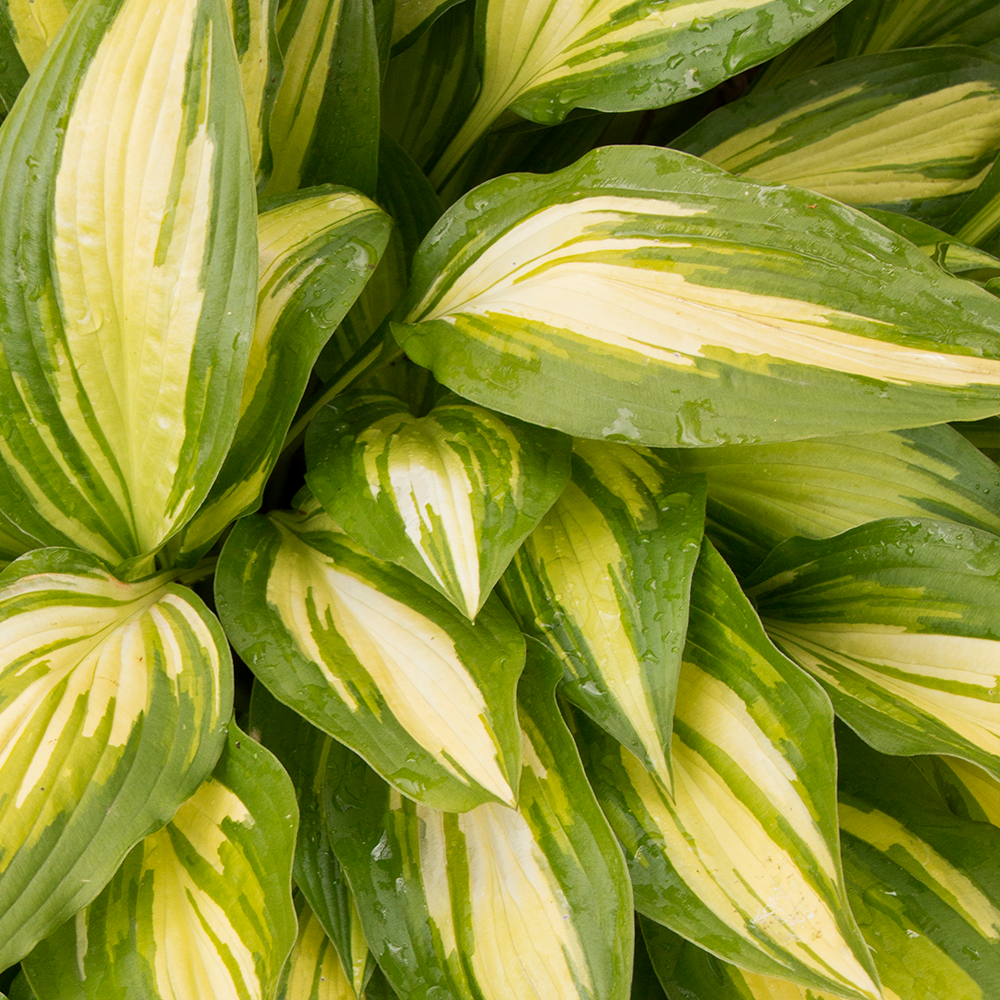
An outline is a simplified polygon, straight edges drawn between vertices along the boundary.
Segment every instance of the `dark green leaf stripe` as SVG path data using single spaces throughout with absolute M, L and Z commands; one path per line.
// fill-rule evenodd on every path
M 579 743 L 593 788 L 625 850 L 633 885 L 636 909 L 719 956 L 758 973 L 786 977 L 814 989 L 827 989 L 839 996 L 876 998 L 879 992 L 872 962 L 847 905 L 839 857 L 835 804 L 835 760 L 830 706 L 821 689 L 770 645 L 758 619 L 720 556 L 705 542 L 692 585 L 690 621 L 678 688 L 673 736 L 673 795 L 667 792 L 632 754 L 579 716 Z
M 334 521 L 372 554 L 402 566 L 444 595 L 473 621 L 518 547 L 561 493 L 569 478 L 570 439 L 560 434 L 497 415 L 453 397 L 444 399 L 424 417 L 414 417 L 404 403 L 393 396 L 364 394 L 335 399 L 314 419 L 306 439 L 307 483 Z
M 445 804 L 458 812 L 488 801 L 515 802 L 521 748 L 515 709 L 515 686 L 523 665 L 523 639 L 496 597 L 487 601 L 474 626 L 443 597 L 403 569 L 374 558 L 354 542 L 309 497 L 304 511 L 243 518 L 232 532 L 221 555 L 216 580 L 216 600 L 230 640 L 271 693 L 319 727 L 350 746 L 404 793 L 431 805 Z
M 967 47 L 932 47 L 863 56 L 834 63 L 774 87 L 756 87 L 751 94 L 710 114 L 672 144 L 740 175 L 808 188 L 849 204 L 898 210 L 931 221 L 945 221 L 986 174 L 1000 147 L 1000 62 Z
M 664 750 L 669 747 L 682 645 L 687 626 L 690 583 L 701 540 L 704 517 L 704 482 L 701 477 L 676 473 L 652 453 L 620 445 L 577 440 L 574 447 L 572 481 L 517 554 L 503 581 L 504 594 L 524 630 L 545 642 L 563 662 L 563 694 L 626 746 L 669 785 L 670 765 Z
M 310 909 L 304 898 L 300 897 L 296 903 L 298 918 L 298 936 L 281 977 L 275 1000 L 354 1000 L 362 994 L 356 992 L 335 948 L 316 916 Z
M 110 576 L 95 558 L 70 550 L 46 549 L 21 557 L 0 575 L 0 926 L 0 968 L 9 966 L 52 930 L 95 897 L 136 842 L 165 823 L 213 767 L 221 749 L 224 721 L 233 694 L 229 647 L 217 621 L 195 594 L 164 574 L 125 584 Z
M 396 0 L 392 28 L 392 47 L 400 52 L 411 44 L 418 34 L 426 29 L 430 23 L 438 18 L 458 0 Z
M 778 548 L 746 583 L 771 636 L 782 649 L 824 684 L 840 717 L 880 751 L 896 754 L 944 753 L 962 757 L 1000 775 L 1000 538 L 981 529 L 926 519 L 900 518 L 873 522 L 827 540 L 791 539 Z
M 618 846 L 588 786 L 571 739 L 554 703 L 553 690 L 560 672 L 557 661 L 531 639 L 530 662 L 518 691 L 525 759 L 518 810 L 490 803 L 463 814 L 441 813 L 401 798 L 360 762 L 344 758 L 334 771 L 340 781 L 333 790 L 332 842 L 356 894 L 367 937 L 386 976 L 400 995 L 416 1000 L 625 1000 L 630 990 L 633 923 L 627 874 Z
M 103 893 L 36 948 L 23 964 L 29 980 L 39 996 L 75 1000 L 179 1000 L 256 1000 L 273 997 L 281 969 L 297 936 L 290 877 L 297 814 L 292 786 L 274 757 L 231 723 L 227 745 L 212 775 L 182 804 L 166 827 L 148 837 L 130 853 Z
M 232 521 L 259 506 L 264 485 L 276 461 L 316 358 L 373 272 L 388 241 L 391 221 L 370 199 L 339 187 L 314 188 L 263 204 L 258 220 L 259 274 L 256 324 L 246 369 L 235 438 L 204 505 L 182 536 L 171 544 L 171 551 L 188 561 L 209 546 Z
M 708 532 L 732 566 L 742 573 L 754 570 L 773 547 L 791 536 L 827 537 L 886 516 L 930 516 L 1000 533 L 1000 470 L 951 427 L 941 426 L 914 430 L 762 445 L 747 445 L 709 449 L 678 449 L 669 453 L 669 461 L 683 470 L 705 474 L 708 484 Z
M 469 117 L 436 166 L 430 178 L 440 188 L 469 149 L 508 108 L 535 122 L 557 123 L 575 106 L 615 112 L 660 107 L 685 99 L 773 56 L 843 5 L 843 0 L 822 0 L 808 7 L 785 0 L 677 0 L 666 10 L 655 0 L 490 0 L 477 11 L 478 52 L 482 71 L 482 86 Z
M 1000 781 L 980 767 L 956 757 L 942 755 L 913 758 L 925 776 L 938 790 L 956 815 L 978 822 L 988 822 L 1000 828 Z
M 513 175 L 488 182 L 446 212 L 417 253 L 405 322 L 393 325 L 396 336 L 410 357 L 459 394 L 493 409 L 580 436 L 659 446 L 744 443 L 906 427 L 991 414 L 999 409 L 1000 325 L 994 296 L 944 272 L 915 247 L 859 213 L 811 192 L 739 179 L 684 153 L 634 146 L 597 149 L 572 166 L 547 176 Z
M 155 551 L 200 506 L 221 466 L 235 421 L 251 330 L 256 279 L 254 201 L 245 116 L 231 113 L 242 92 L 226 12 L 221 0 L 181 0 L 167 5 L 146 0 L 87 0 L 78 4 L 17 103 L 0 136 L 0 455 L 0 509 L 41 544 L 67 544 L 92 551 L 114 564 Z M 145 93 L 155 78 L 155 96 Z
M 978 187 L 958 208 L 946 224 L 946 228 L 961 240 L 975 245 L 994 255 L 1000 252 L 1000 166 L 996 160 Z

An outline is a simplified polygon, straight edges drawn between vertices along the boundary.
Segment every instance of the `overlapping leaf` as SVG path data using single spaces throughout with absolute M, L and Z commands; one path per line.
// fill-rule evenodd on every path
M 300 897 L 296 904 L 298 919 L 298 934 L 277 990 L 276 1000 L 355 1000 L 357 994 L 334 946 L 321 924 L 304 899 Z
M 231 113 L 242 97 L 231 35 L 221 0 L 181 0 L 172 4 L 91 0 L 77 5 L 54 46 L 27 86 L 0 135 L 0 402 L 1 506 L 8 517 L 41 543 L 88 548 L 113 564 L 152 552 L 198 508 L 220 468 L 234 427 L 251 330 L 256 269 L 253 187 L 245 115 Z
M 974 285 L 946 274 L 915 247 L 863 216 L 813 193 L 740 179 L 685 154 L 642 147 L 607 147 L 590 153 L 573 166 L 547 176 L 509 176 L 486 183 L 446 212 L 418 252 L 406 320 L 393 328 L 407 354 L 450 388 L 479 404 L 576 435 L 655 445 L 716 445 L 890 429 L 989 415 L 1000 408 L 996 298 Z
M 212 775 L 182 804 L 166 827 L 148 837 L 130 853 L 103 893 L 39 945 L 23 963 L 29 980 L 39 996 L 75 1000 L 132 1000 L 139 995 L 150 1000 L 256 1000 L 273 996 L 281 969 L 297 935 L 290 876 L 297 815 L 292 785 L 273 756 L 230 723 L 227 745 Z
M 672 144 L 740 175 L 808 188 L 847 203 L 905 212 L 930 222 L 944 222 L 979 184 L 1000 151 L 1000 62 L 966 47 L 931 47 L 876 54 L 838 61 L 775 87 L 757 87 L 749 95 L 710 114 Z
M 523 643 L 514 623 L 495 597 L 487 601 L 474 626 L 438 593 L 403 569 L 374 558 L 349 538 L 310 497 L 303 511 L 245 518 L 233 529 L 220 558 L 216 581 L 216 601 L 231 642 L 272 694 L 320 728 L 349 745 L 398 788 L 422 802 L 461 811 L 487 801 L 515 802 L 521 748 L 515 708 L 515 686 L 523 665 Z
M 490 803 L 461 814 L 443 813 L 401 798 L 358 760 L 344 753 L 335 792 L 330 837 L 356 894 L 368 941 L 394 989 L 411 1000 L 504 1000 L 514 997 L 525 1000 L 623 1000 L 628 996 L 632 953 L 632 916 L 627 876 L 620 852 L 595 800 L 552 696 L 560 667 L 544 648 L 530 640 L 530 662 L 518 691 L 525 760 L 518 810 Z
M 410 46 L 419 34 L 424 31 L 459 0 L 398 0 L 395 5 L 392 29 L 392 47 L 399 52 Z
M 21 557 L 0 576 L 0 892 L 0 968 L 9 966 L 52 930 L 95 897 L 136 842 L 165 823 L 213 767 L 221 749 L 233 689 L 229 648 L 216 620 L 195 594 L 163 574 L 130 584 L 116 580 L 92 557 L 68 550 L 47 549 Z
M 951 427 L 944 426 L 905 431 L 710 449 L 677 449 L 668 458 L 681 469 L 706 474 L 708 485 L 709 534 L 737 572 L 752 572 L 775 545 L 794 535 L 815 538 L 828 537 L 870 521 L 889 516 L 930 516 L 1000 533 L 1000 470 Z
M 1000 828 L 1000 781 L 978 766 L 956 757 L 945 756 L 914 757 L 915 763 L 928 780 L 934 785 L 956 815 L 978 822 L 988 822 Z
M 560 494 L 569 479 L 570 440 L 560 434 L 504 418 L 455 398 L 445 399 L 423 417 L 414 417 L 404 402 L 391 396 L 365 394 L 333 400 L 313 421 L 306 442 L 307 484 L 332 518 L 373 555 L 404 567 L 446 597 L 473 621 L 519 546 Z
M 542 640 L 557 653 L 564 667 L 562 693 L 620 741 L 669 784 L 671 767 L 663 749 L 669 747 L 683 638 L 687 628 L 689 591 L 703 531 L 705 482 L 699 476 L 677 474 L 652 453 L 618 445 L 577 440 L 574 447 L 573 480 L 518 553 L 503 582 L 504 594 L 524 630 Z
M 705 542 L 692 585 L 690 621 L 678 689 L 673 735 L 673 794 L 669 794 L 629 751 L 579 716 L 579 743 L 591 783 L 625 850 L 633 885 L 636 909 L 719 956 L 758 973 L 786 977 L 813 989 L 826 989 L 843 996 L 876 998 L 879 992 L 870 957 L 848 907 L 838 851 L 832 712 L 820 688 L 770 645 L 758 619 L 719 555 Z
M 391 221 L 370 199 L 344 189 L 325 187 L 301 192 L 264 205 L 258 221 L 259 273 L 256 326 L 246 369 L 235 438 L 221 470 L 194 521 L 171 548 L 189 559 L 209 545 L 231 521 L 259 505 L 264 485 L 276 461 L 318 354 L 336 329 L 375 268 L 388 241 Z
M 791 539 L 774 551 L 747 584 L 773 641 L 825 685 L 839 716 L 881 752 L 897 754 L 946 753 L 967 759 L 1000 775 L 1000 537 L 977 528 L 927 519 L 895 518 L 864 525 L 827 540 Z

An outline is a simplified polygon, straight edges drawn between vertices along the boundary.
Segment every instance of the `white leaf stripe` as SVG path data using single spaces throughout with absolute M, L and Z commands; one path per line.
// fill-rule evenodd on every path
M 275 1000 L 354 1000 L 362 994 L 356 993 L 332 942 L 326 935 L 319 921 L 303 898 L 296 905 L 298 912 L 298 936 L 282 975 Z
M 128 585 L 113 578 L 92 558 L 66 550 L 47 549 L 21 558 L 6 570 L 0 596 L 0 790 L 0 961 L 9 965 L 98 893 L 128 850 L 149 831 L 162 825 L 214 764 L 220 748 L 222 705 L 230 702 L 232 680 L 228 646 L 217 623 L 195 595 L 163 575 Z

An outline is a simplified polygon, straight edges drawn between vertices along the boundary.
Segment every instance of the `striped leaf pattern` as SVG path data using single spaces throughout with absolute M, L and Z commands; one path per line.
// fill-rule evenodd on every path
M 392 48 L 400 52 L 411 44 L 419 33 L 425 30 L 450 7 L 458 0 L 399 0 L 395 3 L 392 30 Z
M 271 693 L 319 728 L 349 745 L 401 791 L 428 805 L 462 812 L 484 802 L 516 802 L 521 742 L 516 720 L 515 687 L 523 665 L 524 645 L 516 626 L 495 597 L 487 601 L 474 626 L 438 593 L 403 569 L 376 559 L 351 540 L 310 497 L 301 511 L 244 518 L 235 526 L 220 557 L 216 580 L 216 602 L 231 642 Z
M 275 1000 L 356 1000 L 357 994 L 333 944 L 303 897 L 299 897 L 296 906 L 298 918 L 298 935 L 280 980 Z
M 654 0 L 627 3 L 616 0 L 490 0 L 477 15 L 482 86 L 468 118 L 436 166 L 430 179 L 440 188 L 469 149 L 508 108 L 533 122 L 558 123 L 574 106 L 619 111 L 661 107 L 697 94 L 777 53 L 843 6 L 843 0 L 821 0 L 807 7 L 785 0 L 676 0 L 667 11 Z
M 848 909 L 838 850 L 832 712 L 820 688 L 770 645 L 758 619 L 720 556 L 705 542 L 692 585 L 690 621 L 678 689 L 673 736 L 673 794 L 667 793 L 634 755 L 579 716 L 579 745 L 595 792 L 623 846 L 632 879 L 636 909 L 720 957 L 761 974 L 775 975 L 841 996 L 877 998 L 879 990 L 870 957 Z
M 515 175 L 490 181 L 447 211 L 417 253 L 407 317 L 393 329 L 408 355 L 450 388 L 476 403 L 579 436 L 658 446 L 718 445 L 894 429 L 995 413 L 1000 372 L 995 297 L 945 273 L 915 247 L 863 216 L 817 194 L 740 179 L 684 153 L 634 146 L 597 149 L 572 166 L 547 176 Z
M 274 162 L 265 194 L 273 196 L 290 193 L 304 187 L 328 183 L 342 184 L 371 196 L 375 195 L 379 133 L 379 66 L 374 9 L 370 0 L 289 0 L 279 6 L 276 23 L 278 42 L 285 62 L 269 123 L 269 138 Z
M 914 757 L 915 762 L 928 781 L 932 783 L 956 815 L 978 822 L 988 822 L 1000 828 L 1000 781 L 983 769 L 960 758 L 947 756 Z
M 958 208 L 946 224 L 947 230 L 955 234 L 960 240 L 973 244 L 994 255 L 1000 254 L 1000 165 L 995 162 L 980 184 Z
M 232 671 L 228 644 L 217 621 L 194 593 L 164 574 L 125 584 L 110 575 L 94 557 L 68 550 L 44 549 L 22 557 L 0 575 L 0 933 L 0 967 L 7 967 L 98 894 L 130 849 L 147 834 L 163 825 L 211 771 L 222 748 L 225 713 L 232 698 Z
M 331 816 L 331 840 L 356 894 L 368 941 L 393 988 L 411 1000 L 624 1000 L 629 995 L 633 924 L 627 875 L 621 853 L 587 783 L 571 739 L 555 705 L 553 692 L 560 670 L 552 655 L 531 639 L 530 661 L 517 696 L 525 750 L 518 810 L 490 803 L 461 814 L 443 813 L 409 801 L 387 787 L 359 761 L 344 760 L 333 772 L 341 778 L 332 797 L 338 808 Z
M 413 417 L 405 403 L 393 396 L 364 394 L 334 399 L 313 421 L 306 440 L 307 484 L 333 520 L 370 553 L 405 568 L 442 594 L 470 619 L 474 620 L 519 546 L 562 492 L 569 479 L 570 439 L 558 433 L 507 419 L 453 397 L 444 399 L 424 417 Z
M 273 997 L 281 970 L 297 935 L 290 874 L 297 817 L 293 789 L 274 757 L 231 723 L 226 747 L 213 773 L 179 809 L 166 827 L 148 837 L 130 853 L 103 893 L 39 945 L 23 963 L 28 977 L 39 996 L 75 1000 L 191 1000 L 256 1000 Z
M 256 325 L 248 359 L 234 441 L 201 511 L 171 548 L 188 561 L 211 544 L 231 521 L 259 506 L 264 485 L 276 461 L 317 356 L 363 288 L 386 247 L 392 222 L 370 199 L 344 189 L 323 186 L 265 203 L 258 218 L 259 272 Z
M 31 79 L 0 135 L 0 409 L 0 508 L 38 543 L 86 548 L 115 565 L 153 552 L 199 508 L 222 464 L 235 421 L 252 324 L 255 280 L 254 201 L 245 116 L 230 113 L 241 86 L 222 0 L 181 0 L 167 5 L 146 0 L 86 0 L 75 7 L 56 44 Z
M 965 48 L 938 46 L 861 56 L 811 71 L 777 87 L 756 87 L 751 94 L 710 114 L 672 144 L 740 175 L 808 188 L 849 204 L 898 210 L 930 222 L 944 222 L 985 176 L 1000 149 L 1000 61 Z
M 770 635 L 780 648 L 823 683 L 839 716 L 876 748 L 890 754 L 948 753 L 1000 774 L 1000 537 L 976 528 L 927 519 L 899 518 L 873 522 L 827 540 L 791 539 L 778 548 L 746 583 Z
M 503 593 L 523 629 L 549 645 L 563 664 L 562 693 L 629 749 L 669 786 L 671 765 L 664 749 L 669 747 L 683 640 L 687 625 L 691 579 L 703 533 L 705 484 L 701 477 L 676 473 L 649 451 L 622 445 L 577 440 L 574 445 L 572 481 L 515 557 L 503 581 Z
M 856 435 L 793 442 L 708 449 L 678 449 L 669 453 L 669 461 L 682 470 L 705 474 L 708 484 L 708 533 L 738 573 L 755 570 L 774 546 L 794 535 L 822 539 L 886 516 L 927 516 L 973 526 L 1000 534 L 1000 469 L 948 425 L 906 431 Z
M 27 72 L 33 72 L 78 0 L 4 0 L 0 5 L 0 21 L 9 32 L 16 46 L 17 52 Z

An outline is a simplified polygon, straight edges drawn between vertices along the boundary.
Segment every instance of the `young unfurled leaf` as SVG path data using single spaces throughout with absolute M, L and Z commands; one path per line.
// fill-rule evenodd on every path
M 57 41 L 30 80 L 0 134 L 0 351 L 0 508 L 38 543 L 86 548 L 114 565 L 154 552 L 201 504 L 221 467 L 235 424 L 251 332 L 256 279 L 255 200 L 245 115 L 231 110 L 242 105 L 239 72 L 223 0 L 179 0 L 167 4 L 145 0 L 86 0 L 75 6 Z
M 195 594 L 163 574 L 133 583 L 120 583 L 93 557 L 70 550 L 46 549 L 21 557 L 0 578 L 0 967 L 10 966 L 42 938 L 95 897 L 136 842 L 165 823 L 213 768 L 224 741 L 224 725 L 233 699 L 230 650 L 218 623 Z
M 669 747 L 682 645 L 687 626 L 689 592 L 703 532 L 705 483 L 701 477 L 676 473 L 652 453 L 620 445 L 577 440 L 574 447 L 572 481 L 517 554 L 503 581 L 504 594 L 523 630 L 538 637 L 560 656 L 564 672 L 562 693 L 626 746 L 665 782 L 670 783 Z
M 524 663 L 523 639 L 497 598 L 487 600 L 474 626 L 443 597 L 407 571 L 372 556 L 350 539 L 310 497 L 302 511 L 244 518 L 233 530 L 220 557 L 216 580 L 216 601 L 231 642 L 271 693 L 321 729 L 347 744 L 404 793 L 432 807 L 463 811 L 485 802 L 515 803 L 520 762 L 520 738 L 516 720 L 515 687 Z
M 473 621 L 519 546 L 559 496 L 569 479 L 570 440 L 561 434 L 508 419 L 455 398 L 446 398 L 423 417 L 414 417 L 402 400 L 386 395 L 361 395 L 333 400 L 313 421 L 306 440 L 307 484 L 334 521 L 372 554 L 406 568 L 442 594 Z
M 179 809 L 166 827 L 148 837 L 130 853 L 102 894 L 36 947 L 23 966 L 38 996 L 74 1000 L 201 1000 L 256 1000 L 273 996 L 280 973 L 297 934 L 291 891 L 291 866 L 297 815 L 292 785 L 273 756 L 231 723 L 227 745 L 213 773 Z
M 890 754 L 946 753 L 961 757 L 1000 775 L 1000 538 L 981 529 L 927 519 L 895 518 L 864 525 L 827 540 L 791 539 L 776 549 L 746 583 L 771 637 L 785 653 L 821 680 L 839 716 L 876 748 Z
M 673 736 L 673 795 L 626 749 L 578 715 L 579 744 L 593 788 L 623 846 L 632 879 L 636 909 L 719 956 L 759 973 L 787 977 L 813 990 L 828 989 L 838 996 L 876 999 L 880 993 L 869 954 L 847 904 L 838 849 L 832 711 L 820 688 L 770 644 L 756 616 L 721 557 L 705 542 L 692 585 L 690 621 L 678 688 Z
M 633 924 L 627 875 L 620 851 L 587 783 L 571 738 L 555 706 L 553 692 L 560 670 L 551 653 L 530 639 L 529 665 L 517 692 L 525 759 L 518 810 L 490 803 L 461 814 L 443 813 L 404 799 L 346 750 L 330 773 L 340 779 L 333 789 L 331 840 L 356 894 L 367 937 L 386 976 L 398 992 L 411 1000 L 597 1000 L 625 1000 L 629 993 Z
M 488 182 L 448 210 L 418 251 L 406 319 L 392 327 L 408 355 L 451 389 L 481 405 L 581 436 L 657 446 L 698 446 L 786 440 L 849 432 L 887 430 L 990 415 L 1000 410 L 1000 324 L 994 295 L 944 272 L 911 244 L 864 216 L 817 194 L 741 179 L 680 152 L 640 147 L 608 147 L 594 151 L 569 168 L 546 176 L 514 175 Z

